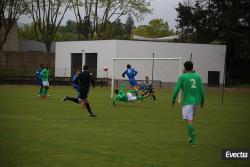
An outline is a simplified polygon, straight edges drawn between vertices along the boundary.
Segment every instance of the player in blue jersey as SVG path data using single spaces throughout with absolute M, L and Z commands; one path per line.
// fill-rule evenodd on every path
M 40 87 L 39 93 L 38 96 L 42 96 L 41 95 L 43 88 L 42 75 L 41 71 L 42 72 L 44 68 L 44 65 L 42 64 L 40 64 L 40 68 L 38 70 L 37 68 L 36 74 L 36 78 L 38 83 Z
M 77 96 L 79 96 L 80 91 L 80 87 L 79 74 L 82 72 L 78 69 L 76 72 L 76 73 L 72 78 L 72 83 L 73 87 L 76 91 L 77 92 Z
M 129 82 L 133 89 L 136 90 L 135 94 L 138 98 L 137 86 L 136 88 L 137 84 L 137 83 L 134 77 L 137 75 L 137 71 L 133 68 L 132 69 L 130 63 L 129 65 L 128 63 L 127 68 L 122 75 L 122 77 L 125 77 L 126 74 L 129 80 Z

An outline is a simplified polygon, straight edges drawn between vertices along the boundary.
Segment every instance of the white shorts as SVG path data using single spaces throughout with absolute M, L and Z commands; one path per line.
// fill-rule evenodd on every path
M 47 81 L 43 81 L 43 86 L 49 86 L 49 82 Z
M 137 97 L 133 96 L 132 93 L 127 93 L 128 101 L 136 101 L 137 99 Z
M 193 120 L 193 119 L 195 112 L 195 105 L 185 105 L 187 106 L 183 106 L 182 111 L 182 115 L 184 120 Z

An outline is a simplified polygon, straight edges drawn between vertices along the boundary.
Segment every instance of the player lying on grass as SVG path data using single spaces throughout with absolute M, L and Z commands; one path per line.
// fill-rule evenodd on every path
M 116 101 L 131 102 L 129 101 L 143 100 L 143 96 L 134 96 L 131 94 L 136 92 L 136 90 L 128 90 L 126 93 L 125 89 L 125 85 L 122 83 L 120 90 L 116 89 L 115 90 L 115 95 L 113 99 L 113 103 L 114 107 L 116 105 Z
M 87 100 L 89 89 L 90 83 L 92 80 L 92 85 L 94 89 L 95 85 L 94 81 L 92 77 L 92 75 L 88 70 L 88 66 L 86 65 L 85 64 L 83 68 L 84 70 L 79 75 L 80 90 L 79 95 L 77 98 L 69 97 L 70 96 L 65 96 L 62 100 L 62 101 L 66 101 L 69 100 L 75 103 L 80 104 L 82 105 L 82 109 L 83 108 L 87 107 L 86 108 L 89 113 L 91 117 L 96 117 L 96 114 L 91 110 L 90 105 L 88 99 Z
M 153 89 L 153 87 L 152 83 L 149 82 L 149 78 L 147 75 L 145 78 L 145 83 L 138 83 L 139 89 L 140 90 L 142 90 L 142 95 L 140 96 L 143 96 L 145 98 L 151 96 L 152 96 L 154 101 L 156 101 L 156 98 L 154 93 L 155 93 Z
M 186 122 L 189 136 L 189 142 L 193 145 L 197 144 L 196 143 L 195 136 L 195 132 L 193 126 L 193 118 L 196 111 L 196 105 L 201 105 L 201 107 L 203 107 L 204 101 L 204 92 L 201 78 L 199 74 L 195 72 L 193 72 L 193 63 L 190 61 L 188 61 L 184 63 L 184 69 L 185 67 L 184 73 L 179 78 L 176 86 L 173 93 L 172 100 L 172 106 L 174 106 L 175 102 L 175 101 L 180 90 L 182 90 L 183 94 L 183 103 L 182 112 L 183 118 Z

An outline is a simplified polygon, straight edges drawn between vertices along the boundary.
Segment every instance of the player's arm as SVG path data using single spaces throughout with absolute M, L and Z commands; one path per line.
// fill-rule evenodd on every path
M 125 89 L 126 89 L 125 85 L 122 81 L 121 87 L 119 91 L 119 94 L 125 93 Z
M 117 105 L 116 104 L 117 99 L 117 95 L 116 94 L 114 98 L 113 96 L 113 106 Z
M 125 77 L 126 71 L 127 70 L 125 70 L 122 75 L 122 77 Z
M 95 79 L 93 78 L 91 79 L 92 85 L 92 87 L 95 88 Z
M 201 107 L 203 107 L 205 98 L 204 95 L 204 89 L 201 78 L 199 76 L 199 91 L 201 99 Z
M 135 77 L 138 73 L 135 69 L 134 74 Z
M 38 77 L 41 71 L 42 70 L 37 70 L 36 73 L 37 78 Z
M 172 99 L 172 105 L 176 104 L 175 103 L 175 101 L 178 95 L 181 88 L 182 82 L 182 77 L 180 76 L 177 83 L 175 88 L 173 92 Z
M 42 77 L 40 76 L 41 70 L 37 70 L 36 73 L 36 77 L 38 80 Z
M 95 88 L 95 80 L 92 74 L 93 73 L 89 73 L 90 77 L 90 81 L 92 85 L 93 88 Z

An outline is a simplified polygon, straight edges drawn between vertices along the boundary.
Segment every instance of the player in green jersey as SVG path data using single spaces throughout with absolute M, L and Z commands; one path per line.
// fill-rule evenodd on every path
M 204 91 L 201 78 L 199 74 L 195 72 L 193 72 L 193 63 L 190 61 L 188 61 L 184 63 L 184 74 L 182 74 L 179 78 L 176 86 L 173 93 L 172 100 L 172 104 L 174 107 L 175 101 L 180 90 L 182 90 L 183 94 L 183 106 L 182 111 L 183 119 L 186 120 L 187 124 L 188 133 L 190 138 L 189 137 L 189 142 L 193 145 L 197 144 L 196 143 L 195 136 L 195 132 L 193 126 L 193 117 L 195 113 L 196 105 L 201 105 L 201 107 L 203 107 L 204 101 Z
M 115 97 L 113 99 L 113 104 L 115 107 L 116 101 L 130 102 L 129 101 L 143 100 L 143 97 L 141 96 L 134 96 L 131 94 L 137 92 L 137 90 L 130 90 L 126 92 L 125 90 L 125 86 L 123 82 L 121 85 L 121 86 L 120 90 L 116 89 L 115 92 Z
M 42 70 L 41 74 L 42 78 L 43 88 L 41 94 L 41 98 L 44 99 L 46 98 L 48 94 L 49 84 L 49 76 L 48 65 L 46 65 L 46 67 Z

